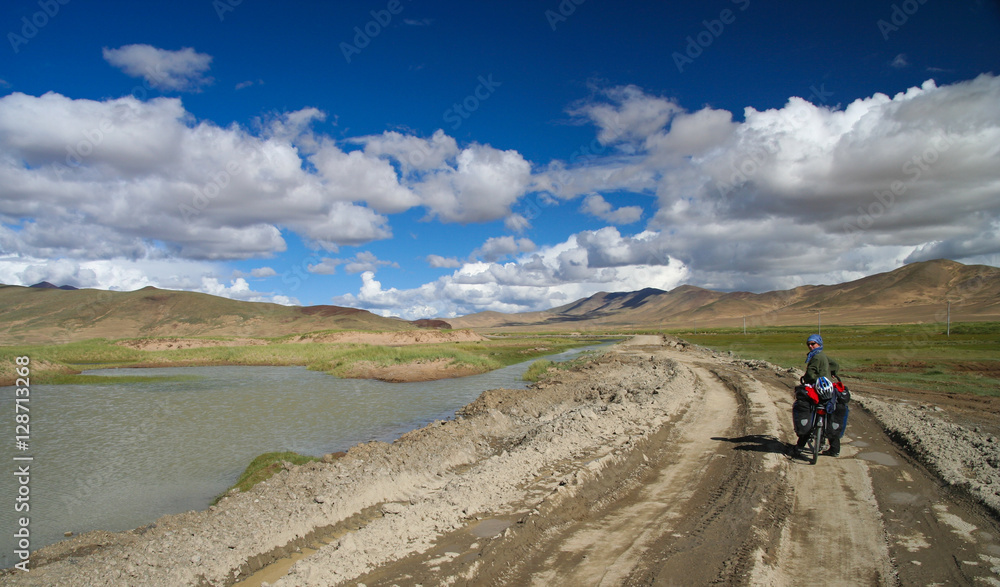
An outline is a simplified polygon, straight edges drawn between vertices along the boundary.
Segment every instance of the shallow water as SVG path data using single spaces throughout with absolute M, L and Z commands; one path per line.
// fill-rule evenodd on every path
M 489 388 L 525 388 L 521 377 L 531 361 L 480 375 L 418 383 L 387 383 L 371 380 L 340 379 L 300 367 L 209 367 L 97 370 L 86 373 L 108 377 L 108 384 L 30 386 L 30 450 L 14 450 L 14 387 L 0 388 L 0 411 L 5 417 L 7 474 L 0 474 L 0 558 L 4 567 L 13 565 L 18 517 L 30 517 L 31 551 L 61 539 L 68 530 L 77 533 L 98 529 L 118 531 L 146 525 L 162 515 L 204 508 L 230 486 L 253 458 L 265 452 L 289 451 L 318 456 L 372 440 L 391 441 L 430 422 L 448 418 Z M 18 482 L 13 473 L 24 464 L 30 465 L 29 512 L 15 512 Z M 115 376 L 132 375 L 196 375 L 196 380 L 147 383 L 115 383 Z M 564 361 L 587 349 L 577 349 L 547 358 Z M 12 459 L 31 455 L 31 463 Z
M 898 461 L 892 456 L 886 453 L 880 452 L 861 452 L 856 455 L 856 458 L 869 461 L 886 466 L 898 466 Z

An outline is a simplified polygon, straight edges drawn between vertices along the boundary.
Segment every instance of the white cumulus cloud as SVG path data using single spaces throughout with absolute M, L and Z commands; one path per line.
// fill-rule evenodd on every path
M 209 69 L 213 58 L 208 54 L 197 53 L 192 47 L 174 51 L 157 48 L 147 44 L 131 44 L 115 49 L 103 48 L 103 57 L 110 64 L 120 69 L 129 76 L 142 78 L 153 88 L 170 91 L 197 91 L 202 86 L 212 82 L 211 78 L 204 77 Z
M 616 209 L 599 194 L 590 194 L 584 198 L 584 201 L 581 207 L 581 211 L 585 213 L 616 225 L 630 224 L 639 221 L 643 212 L 641 206 L 630 206 L 620 207 Z
M 359 293 L 333 297 L 333 303 L 364 308 L 385 315 L 395 315 L 409 319 L 458 316 L 481 311 L 520 312 L 541 310 L 564 304 L 604 291 L 632 291 L 650 287 L 670 289 L 685 282 L 690 272 L 685 266 L 659 251 L 659 233 L 646 232 L 627 237 L 610 227 L 597 231 L 579 233 L 560 243 L 520 254 L 512 261 L 471 261 L 464 263 L 452 273 L 412 289 L 383 288 L 371 272 L 363 274 Z M 506 249 L 513 251 L 519 244 L 506 242 Z
M 653 196 L 657 208 L 647 227 L 661 234 L 660 246 L 691 269 L 693 281 L 702 286 L 761 290 L 832 282 L 896 268 L 905 261 L 944 256 L 965 262 L 988 262 L 999 254 L 1000 174 L 1000 78 L 986 74 L 975 79 L 939 88 L 932 80 L 892 96 L 876 94 L 835 109 L 792 96 L 783 107 L 762 111 L 747 107 L 742 122 L 733 122 L 730 113 L 707 108 L 691 113 L 630 86 L 605 93 L 600 103 L 577 107 L 572 113 L 590 117 L 606 147 L 595 156 L 550 164 L 534 178 L 536 183 L 563 198 L 625 190 Z M 605 209 L 596 198 L 583 206 L 590 213 Z

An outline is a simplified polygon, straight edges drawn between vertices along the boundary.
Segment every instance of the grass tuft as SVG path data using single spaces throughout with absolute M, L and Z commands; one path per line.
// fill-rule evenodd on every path
M 265 453 L 254 458 L 237 480 L 235 484 L 211 503 L 215 504 L 220 499 L 234 489 L 240 492 L 245 492 L 261 482 L 269 479 L 282 469 L 284 461 L 296 465 L 300 465 L 321 460 L 318 458 L 287 451 Z
M 542 359 L 534 362 L 523 375 L 522 378 L 524 381 L 537 382 L 545 377 L 549 369 L 556 364 L 551 361 L 546 359 Z
M 542 359 L 534 362 L 522 377 L 524 381 L 536 382 L 546 379 L 552 376 L 554 372 L 571 370 L 592 360 L 596 355 L 595 351 L 586 351 L 569 360 L 554 362 L 547 359 Z

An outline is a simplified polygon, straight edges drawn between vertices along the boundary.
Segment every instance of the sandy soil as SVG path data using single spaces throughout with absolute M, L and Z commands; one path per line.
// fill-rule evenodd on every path
M 268 344 L 267 340 L 250 338 L 218 339 L 178 338 L 158 338 L 133 339 L 118 340 L 117 345 L 144 351 L 158 351 L 194 348 L 252 346 L 259 346 Z
M 407 331 L 387 332 L 345 331 L 302 335 L 291 338 L 288 343 L 344 343 L 367 344 L 386 346 L 402 346 L 414 344 L 479 341 L 486 339 L 469 330 L 446 331 L 432 330 L 411 330 Z M 270 344 L 268 340 L 252 338 L 216 339 L 158 337 L 145 339 L 129 339 L 120 341 L 116 344 L 140 350 L 155 351 L 195 348 L 263 345 Z
M 902 400 L 891 393 L 857 389 L 841 458 L 822 457 L 815 466 L 786 456 L 786 441 L 791 439 L 791 390 L 799 375 L 761 362 L 738 360 L 656 337 L 638 337 L 581 367 L 526 390 L 489 390 L 455 417 L 407 434 L 392 444 L 370 443 L 310 465 L 292 466 L 247 493 L 230 495 L 209 510 L 166 517 L 130 533 L 87 533 L 33 553 L 31 571 L 0 576 L 2 585 L 674 585 L 892 585 L 929 584 L 1000 585 L 1000 445 L 995 430 L 946 397 Z
M 385 346 L 401 346 L 413 344 L 425 344 L 455 342 L 471 342 L 487 340 L 471 330 L 442 331 L 438 330 L 408 330 L 410 331 L 380 332 L 346 331 L 317 334 L 308 334 L 293 338 L 289 342 L 349 343 L 367 344 Z
M 453 378 L 482 373 L 484 370 L 466 365 L 456 365 L 449 358 L 436 360 L 420 361 L 396 365 L 383 365 L 367 362 L 357 362 L 342 376 L 359 379 L 374 379 L 389 382 L 407 382 L 430 381 L 448 378 Z

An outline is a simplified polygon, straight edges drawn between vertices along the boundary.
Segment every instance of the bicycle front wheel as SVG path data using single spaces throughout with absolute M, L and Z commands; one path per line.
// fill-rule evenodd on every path
M 816 420 L 812 434 L 811 464 L 815 464 L 818 460 L 818 457 L 822 446 L 823 436 L 823 431 L 825 424 L 825 418 L 822 416 L 818 416 Z

